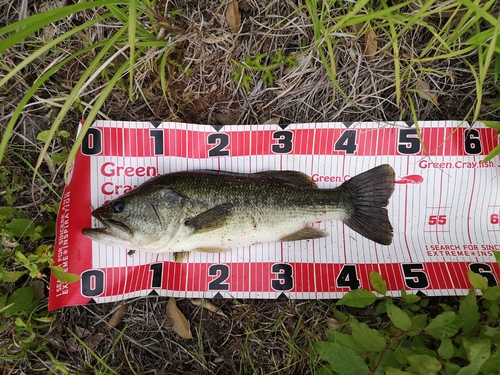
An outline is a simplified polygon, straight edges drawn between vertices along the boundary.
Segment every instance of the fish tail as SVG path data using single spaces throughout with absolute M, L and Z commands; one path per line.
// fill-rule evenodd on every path
M 343 222 L 352 229 L 367 238 L 382 245 L 387 245 L 391 244 L 393 235 L 393 229 L 389 219 L 386 207 L 394 190 L 395 182 L 395 174 L 393 169 L 390 165 L 384 164 L 369 170 L 356 176 L 345 182 L 338 188 L 348 192 L 350 207 L 348 211 L 348 216 Z

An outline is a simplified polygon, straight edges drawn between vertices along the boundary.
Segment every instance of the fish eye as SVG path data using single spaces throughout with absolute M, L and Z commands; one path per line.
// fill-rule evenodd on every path
M 118 213 L 123 211 L 125 204 L 121 201 L 117 201 L 113 203 L 112 207 L 114 212 Z

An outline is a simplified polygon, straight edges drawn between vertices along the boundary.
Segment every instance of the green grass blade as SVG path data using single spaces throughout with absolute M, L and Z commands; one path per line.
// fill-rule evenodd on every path
M 0 144 L 0 165 L 2 161 L 9 143 L 10 136 L 19 117 L 30 100 L 37 90 L 55 73 L 65 64 L 81 55 L 97 48 L 106 42 L 99 42 L 79 51 L 63 60 L 44 73 L 44 74 L 35 81 L 18 104 L 13 113 L 7 125 Z
M 127 1 L 99 0 L 97 1 L 85 2 L 54 9 L 38 14 L 29 17 L 8 25 L 0 29 L 0 37 L 1 37 L 11 32 L 15 32 L 2 40 L 0 44 L 0 54 L 9 48 L 24 41 L 29 36 L 33 34 L 38 30 L 51 23 L 60 20 L 77 12 L 93 8 L 114 4 L 127 4 Z
M 76 84 L 66 100 L 63 106 L 56 117 L 47 136 L 47 140 L 45 145 L 39 156 L 35 169 L 37 170 L 41 164 L 45 153 L 47 152 L 50 142 L 53 138 L 55 133 L 59 127 L 67 113 L 76 99 L 80 94 L 81 90 L 88 84 L 87 79 L 101 71 L 112 61 L 114 57 L 107 60 L 107 64 L 101 61 L 106 54 L 114 45 L 128 28 L 128 25 L 124 25 L 107 42 L 103 48 L 92 62 Z M 95 72 L 98 65 L 101 65 L 99 69 Z M 113 56 L 116 56 L 120 53 L 118 52 Z
M 92 124 L 94 120 L 100 109 L 118 81 L 120 80 L 127 70 L 128 64 L 124 63 L 118 70 L 106 86 L 100 95 L 97 99 L 92 109 L 89 113 L 81 130 L 76 140 L 74 145 L 71 150 L 69 155 L 64 174 L 66 177 L 69 170 L 71 164 L 86 133 L 88 129 Z M 139 48 L 135 53 L 139 54 L 144 50 Z
M 496 156 L 500 154 L 500 145 L 497 145 L 485 158 L 482 162 L 485 163 L 489 161 L 495 157 Z
M 88 28 L 94 24 L 103 20 L 111 16 L 111 14 L 109 13 L 91 20 L 81 25 L 74 28 L 55 39 L 49 42 L 43 46 L 39 48 L 28 57 L 21 62 L 0 80 L 0 86 L 5 86 L 7 82 L 28 65 L 41 56 L 60 43 L 64 41 L 73 35 L 78 33 Z
M 130 57 L 129 62 L 129 98 L 133 103 L 134 99 L 133 95 L 134 81 L 135 49 L 136 35 L 137 13 L 137 0 L 130 0 L 129 9 L 129 18 L 128 22 L 129 26 L 128 36 L 129 48 L 129 53 Z

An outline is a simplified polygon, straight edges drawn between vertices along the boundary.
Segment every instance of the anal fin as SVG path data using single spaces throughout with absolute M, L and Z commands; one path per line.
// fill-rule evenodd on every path
M 195 251 L 209 253 L 215 253 L 228 251 L 229 249 L 225 247 L 199 247 L 195 249 Z
M 282 237 L 279 241 L 292 241 L 312 239 L 325 237 L 329 235 L 329 233 L 319 229 L 309 226 L 307 226 L 295 232 Z
M 185 252 L 186 251 L 182 252 L 174 252 L 173 255 L 174 260 L 178 263 L 182 263 L 183 261 L 187 260 L 188 256 L 189 256 L 189 252 Z

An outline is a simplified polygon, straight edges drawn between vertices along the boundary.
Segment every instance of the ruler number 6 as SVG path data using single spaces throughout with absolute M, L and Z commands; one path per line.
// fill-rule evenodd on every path
M 469 129 L 464 132 L 464 149 L 467 154 L 472 155 L 476 155 L 481 153 L 482 149 L 481 143 L 480 136 L 479 132 L 475 129 Z
M 486 264 L 480 263 L 473 263 L 469 265 L 469 269 L 473 272 L 478 274 L 486 278 L 489 287 L 496 286 L 498 285 L 495 275 L 492 272 L 492 270 L 490 266 Z

